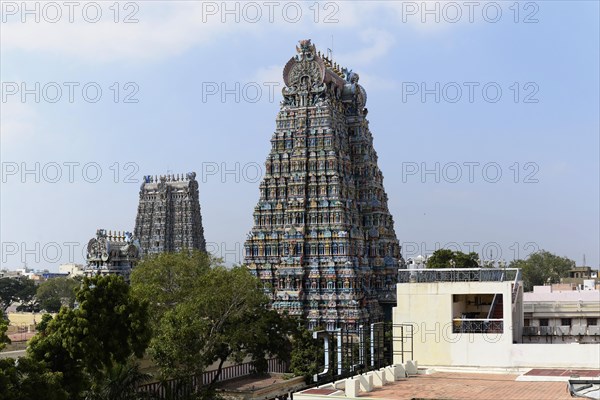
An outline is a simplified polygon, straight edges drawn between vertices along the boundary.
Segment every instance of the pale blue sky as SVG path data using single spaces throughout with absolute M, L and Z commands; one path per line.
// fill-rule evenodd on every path
M 120 4 L 118 17 L 112 2 L 96 2 L 103 13 L 94 24 L 96 6 L 83 3 L 73 11 L 71 24 L 66 7 L 55 24 L 56 10 L 39 6 L 39 22 L 20 8 L 20 2 L 3 3 L 1 33 L 2 124 L 1 128 L 2 164 L 1 215 L 2 268 L 18 268 L 26 261 L 30 267 L 56 269 L 61 262 L 83 262 L 82 250 L 98 228 L 134 230 L 140 180 L 146 174 L 198 172 L 205 236 L 211 250 L 231 262 L 240 262 L 241 246 L 252 223 L 252 211 L 258 199 L 257 166 L 264 167 L 281 95 L 281 73 L 300 39 L 311 38 L 322 52 L 333 46 L 334 60 L 358 73 L 368 95 L 369 120 L 399 240 L 407 257 L 430 252 L 445 244 L 510 260 L 541 248 L 582 262 L 583 254 L 594 268 L 599 263 L 599 7 L 597 1 L 477 2 L 472 10 L 463 2 L 428 2 L 432 14 L 423 13 L 421 2 L 342 2 L 251 3 L 228 3 L 231 14 L 223 13 L 222 3 L 140 1 Z M 224 97 L 206 91 L 223 85 L 234 92 Z M 97 86 L 103 91 L 98 103 L 91 103 Z M 23 174 L 23 168 L 35 170 L 39 162 L 38 173 Z M 35 102 L 36 81 L 39 85 L 40 102 Z M 439 164 L 439 173 L 421 174 L 424 169 L 435 170 Z M 59 86 L 63 96 L 52 104 Z M 137 103 L 123 102 L 129 93 Z M 21 97 L 23 87 L 35 92 Z M 69 101 L 69 84 L 73 87 L 73 102 Z M 269 98 L 269 87 L 274 87 L 274 101 Z M 81 88 L 88 83 L 87 101 Z M 254 102 L 259 86 L 263 95 Z M 94 182 L 98 167 L 103 175 Z M 127 16 L 138 23 L 123 23 Z M 494 103 L 498 87 L 503 93 Z M 422 99 L 422 89 L 431 90 Z

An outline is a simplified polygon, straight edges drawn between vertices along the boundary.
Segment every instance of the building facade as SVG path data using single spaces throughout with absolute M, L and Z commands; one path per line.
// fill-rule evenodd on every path
M 66 263 L 68 264 L 63 264 L 59 265 L 59 273 L 62 273 L 66 274 L 71 277 L 82 276 L 84 275 L 84 267 L 82 264 L 70 263 Z
M 317 52 L 310 40 L 302 40 L 297 48 L 297 55 L 291 58 L 284 68 L 283 77 L 286 85 L 271 142 L 272 147 L 265 164 L 265 176 L 260 185 L 260 199 L 254 210 L 254 225 L 245 243 L 245 265 L 261 279 L 275 309 L 306 318 L 309 328 L 322 327 L 329 330 L 340 328 L 356 329 L 360 324 L 384 320 L 384 309 L 388 308 L 391 320 L 391 308 L 395 303 L 395 286 L 398 267 L 403 263 L 392 217 L 388 209 L 388 199 L 383 186 L 383 176 L 377 165 L 377 157 L 367 119 L 366 92 L 358 83 L 359 75 L 341 67 Z
M 142 256 L 164 252 L 177 252 L 185 248 L 206 251 L 199 199 L 199 190 L 195 171 L 185 175 L 181 174 L 156 176 L 145 176 L 144 181 L 140 188 L 138 209 L 134 233 L 140 242 Z
M 590 279 L 587 289 L 572 289 L 560 290 L 561 286 L 571 286 L 567 284 L 563 284 L 548 286 L 534 286 L 533 291 L 524 293 L 524 315 L 523 342 L 532 343 L 600 343 L 600 291 L 594 288 L 594 281 Z
M 88 242 L 86 259 L 87 263 L 83 270 L 84 276 L 107 275 L 112 274 L 122 276 L 128 282 L 130 273 L 140 259 L 140 248 L 139 243 L 130 232 L 107 231 L 103 229 L 99 229 L 95 237 Z
M 531 313 L 543 313 L 564 308 L 564 319 L 571 313 L 579 313 L 579 318 L 598 316 L 598 296 L 594 304 L 583 304 L 578 312 L 576 302 L 547 298 L 546 304 L 541 304 L 544 298 L 533 298 L 524 292 L 520 269 L 473 268 L 469 269 L 432 269 L 400 271 L 397 292 L 398 305 L 394 309 L 394 338 L 401 338 L 399 324 L 412 324 L 412 357 L 422 365 L 443 367 L 496 368 L 508 369 L 531 368 L 598 368 L 598 356 L 600 352 L 600 342 L 592 340 L 585 341 L 549 340 L 530 340 Z M 569 322 L 578 323 L 585 329 L 586 321 L 576 322 L 574 315 Z M 528 308 L 533 302 L 541 305 L 540 310 Z M 398 355 L 394 354 L 395 363 L 399 363 Z M 596 319 L 590 319 L 587 324 L 596 323 Z
M 594 270 L 588 266 L 581 266 L 577 267 L 573 267 L 568 273 L 568 276 L 560 279 L 561 284 L 570 284 L 572 288 L 584 290 L 584 282 L 591 280 L 596 288 L 600 290 L 600 279 L 598 275 L 598 270 Z

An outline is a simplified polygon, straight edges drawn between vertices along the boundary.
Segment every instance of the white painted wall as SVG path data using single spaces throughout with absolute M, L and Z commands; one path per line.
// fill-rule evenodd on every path
M 410 323 L 414 326 L 413 359 L 418 360 L 420 365 L 435 366 L 456 366 L 510 368 L 531 367 L 597 368 L 600 362 L 600 344 L 566 344 L 562 343 L 544 344 L 513 344 L 513 329 L 515 338 L 520 336 L 521 319 L 523 314 L 521 298 L 517 303 L 517 308 L 513 314 L 511 300 L 511 282 L 437 282 L 433 283 L 401 283 L 397 285 L 397 305 L 394 309 L 393 320 L 395 324 Z M 496 334 L 452 333 L 453 304 L 452 295 L 467 293 L 503 293 L 504 334 Z M 400 354 L 393 362 L 400 363 Z M 513 315 L 518 321 L 513 324 Z M 399 336 L 399 327 L 394 334 Z

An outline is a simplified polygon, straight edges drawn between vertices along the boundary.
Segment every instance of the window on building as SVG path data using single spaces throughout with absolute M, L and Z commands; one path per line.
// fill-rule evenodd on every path
M 598 325 L 598 319 L 596 318 L 587 318 L 587 326 L 594 326 Z
M 547 319 L 540 319 L 539 321 L 539 325 L 544 327 L 549 326 L 549 320 Z
M 483 294 L 477 294 L 470 293 L 466 294 L 457 294 L 453 295 L 452 311 L 453 333 L 502 333 L 504 323 L 503 319 L 502 294 L 487 293 Z M 379 287 L 383 286 L 383 282 L 378 282 Z
M 571 326 L 571 318 L 562 318 L 561 321 L 561 326 Z

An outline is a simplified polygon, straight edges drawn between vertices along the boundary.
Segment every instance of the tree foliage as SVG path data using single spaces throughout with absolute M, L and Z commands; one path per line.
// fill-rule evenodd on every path
M 41 321 L 37 324 L 36 329 L 39 332 L 43 335 L 44 334 L 48 325 L 53 318 L 51 314 L 43 314 L 41 318 Z
M 218 260 L 203 252 L 195 251 L 193 252 L 163 253 L 143 259 L 133 270 L 130 278 L 133 294 L 137 297 L 148 302 L 150 315 L 153 323 L 157 323 L 166 311 L 170 310 L 190 296 L 197 288 L 200 277 L 206 273 L 213 266 L 220 265 Z
M 10 305 L 16 302 L 22 305 L 30 303 L 34 297 L 36 292 L 36 288 L 33 281 L 25 277 L 18 277 L 14 278 L 0 278 L 0 304 L 3 316 Z
M 134 293 L 147 301 L 159 317 L 155 319 L 155 333 L 150 345 L 150 353 L 165 377 L 186 377 L 202 374 L 210 364 L 217 363 L 218 371 L 213 382 L 217 380 L 225 361 L 241 362 L 249 357 L 257 372 L 267 371 L 266 356 L 275 355 L 284 360 L 289 358 L 291 347 L 289 336 L 293 329 L 294 323 L 276 312 L 267 309 L 268 300 L 258 279 L 254 277 L 243 267 L 226 268 L 220 265 L 221 261 L 199 253 L 182 252 L 163 255 L 144 261 L 137 266 L 131 278 Z
M 278 355 L 285 360 L 289 354 L 290 348 L 287 336 L 291 330 L 289 325 L 274 311 L 267 310 L 268 299 L 264 295 L 258 281 L 246 270 L 240 267 L 229 270 L 223 267 L 217 267 L 209 271 L 200 278 L 198 289 L 186 301 L 182 302 L 166 313 L 158 327 L 150 347 L 151 354 L 166 376 L 181 376 L 198 375 L 215 362 L 219 362 L 219 371 L 215 377 L 215 381 L 224 363 L 228 361 L 242 362 L 246 357 L 250 357 L 257 372 L 266 372 L 265 356 L 269 353 Z
M 444 268 L 479 268 L 479 256 L 476 252 L 471 252 L 467 254 L 459 251 L 454 251 L 447 249 L 438 249 L 427 260 L 427 268 L 439 269 Z
M 42 363 L 52 372 L 61 374 L 63 389 L 69 393 L 70 399 L 79 399 L 84 391 L 103 379 L 109 371 L 117 365 L 127 363 L 131 356 L 141 357 L 150 339 L 148 325 L 147 304 L 131 296 L 130 289 L 121 277 L 113 276 L 99 276 L 92 278 L 85 278 L 75 297 L 80 306 L 76 309 L 62 308 L 55 318 L 50 320 L 44 330 L 33 338 L 27 350 L 28 357 L 34 361 Z
M 38 286 L 36 293 L 36 295 L 40 308 L 48 312 L 55 313 L 59 311 L 62 306 L 74 307 L 75 293 L 81 284 L 81 282 L 72 278 L 62 277 L 55 278 L 50 279 Z
M 515 260 L 510 263 L 509 268 L 521 268 L 525 291 L 529 291 L 533 290 L 533 286 L 546 284 L 559 283 L 561 278 L 567 277 L 569 270 L 575 267 L 575 261 L 567 258 L 558 256 L 544 250 L 532 254 L 525 260 Z
M 304 376 L 307 383 L 311 381 L 312 377 L 319 372 L 324 364 L 324 351 L 323 342 L 313 338 L 311 332 L 307 330 L 304 326 L 299 326 L 294 335 L 292 341 L 292 346 L 290 370 L 297 376 Z
M 27 357 L 22 357 L 18 361 L 12 358 L 0 359 L 0 400 L 30 400 L 34 399 L 55 400 L 68 400 L 68 394 L 62 386 L 63 377 L 60 373 L 51 371 L 46 366 L 43 362 L 37 361 Z
M 136 400 L 151 399 L 150 394 L 138 391 L 138 387 L 151 379 L 151 375 L 140 371 L 139 363 L 135 359 L 131 359 L 123 364 L 115 364 L 105 369 L 102 374 L 102 377 L 93 382 L 91 387 L 85 396 L 85 400 Z
M 9 338 L 6 333 L 8 328 L 8 321 L 6 320 L 0 315 L 0 350 L 4 349 L 7 346 L 5 345 L 11 343 L 10 339 Z

